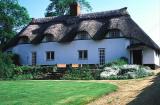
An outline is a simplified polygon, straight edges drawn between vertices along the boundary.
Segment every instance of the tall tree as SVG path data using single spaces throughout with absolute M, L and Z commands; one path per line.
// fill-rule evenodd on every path
M 46 15 L 46 17 L 51 16 L 58 16 L 62 15 L 69 14 L 69 8 L 72 3 L 76 2 L 80 4 L 81 8 L 82 9 L 86 9 L 84 10 L 91 11 L 92 9 L 92 8 L 88 1 L 84 0 L 50 0 L 51 2 L 46 9 L 45 17 Z
M 23 7 L 19 5 L 17 0 L 0 0 L 0 48 L 2 44 L 3 45 L 11 38 L 15 35 L 16 35 L 16 32 L 26 25 L 30 20 L 29 15 L 26 9 Z

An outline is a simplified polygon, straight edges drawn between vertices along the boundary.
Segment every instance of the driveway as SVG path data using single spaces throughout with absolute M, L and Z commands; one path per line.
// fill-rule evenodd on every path
M 88 104 L 89 105 L 160 105 L 160 74 L 160 69 L 154 71 L 155 73 L 155 75 L 153 76 L 140 79 L 128 80 L 108 80 L 96 81 L 99 82 L 108 82 L 117 85 L 119 87 L 118 91 L 102 97 L 97 100 L 94 101 Z

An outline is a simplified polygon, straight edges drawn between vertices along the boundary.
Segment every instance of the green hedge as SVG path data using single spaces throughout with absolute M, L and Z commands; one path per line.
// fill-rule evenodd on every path
M 78 69 L 70 68 L 68 71 L 67 69 L 67 73 L 60 79 L 67 80 L 93 80 L 94 78 L 92 74 L 91 69 L 90 71 L 88 66 L 83 66 L 85 67 L 76 68 Z

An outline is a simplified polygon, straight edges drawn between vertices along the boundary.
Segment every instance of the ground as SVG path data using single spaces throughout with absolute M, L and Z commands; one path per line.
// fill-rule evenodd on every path
M 26 80 L 24 81 L 0 81 L 0 105 L 84 105 L 100 97 L 110 93 L 116 90 L 117 88 L 117 86 L 111 84 L 105 83 L 86 82 L 72 81 L 62 81 L 42 80 L 36 81 L 38 80 Z
M 94 101 L 87 105 L 160 105 L 160 74 L 157 73 L 160 73 L 160 69 L 155 71 L 155 76 L 153 76 L 141 79 L 129 80 L 113 80 L 95 81 L 96 82 L 107 82 L 117 85 L 119 87 L 118 91 L 102 97 L 97 100 Z
M 48 105 L 46 104 L 52 105 L 54 101 L 54 105 L 85 105 L 85 103 L 89 102 L 93 99 L 99 98 L 97 100 L 93 101 L 87 105 L 160 105 L 160 69 L 155 71 L 155 75 L 153 76 L 140 79 L 126 80 L 116 80 L 84 81 L 72 81 L 63 81 L 65 82 L 57 81 L 4 81 L 0 81 L 0 105 L 11 105 L 15 103 L 15 104 L 20 105 L 27 105 L 31 103 L 35 105 L 43 104 Z M 117 85 L 119 89 L 116 92 L 110 93 L 111 91 L 115 90 L 114 87 L 102 84 L 97 84 L 96 82 L 110 83 L 113 84 Z M 15 90 L 17 91 L 12 91 Z M 109 93 L 111 94 L 106 94 Z

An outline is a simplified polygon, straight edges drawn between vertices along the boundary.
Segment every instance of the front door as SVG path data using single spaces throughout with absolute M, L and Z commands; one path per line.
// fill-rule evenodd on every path
M 143 65 L 142 64 L 142 50 L 133 50 L 133 64 Z

